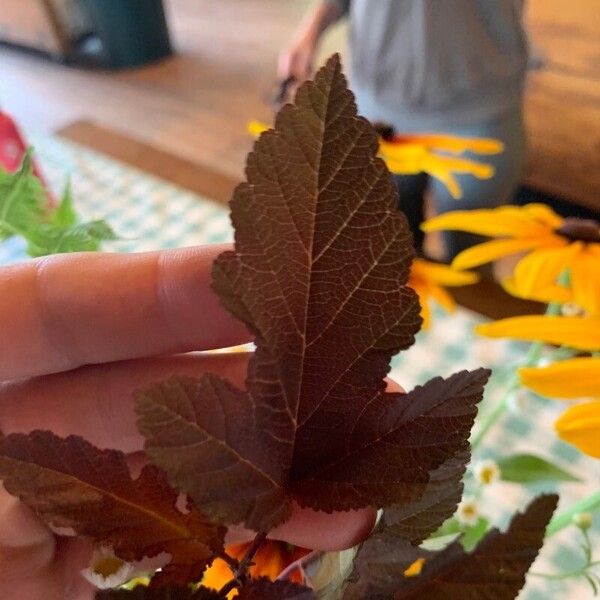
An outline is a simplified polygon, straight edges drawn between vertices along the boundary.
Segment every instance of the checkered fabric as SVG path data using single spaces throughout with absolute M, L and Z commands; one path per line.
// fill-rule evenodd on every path
M 77 209 L 85 220 L 105 218 L 125 241 L 106 244 L 106 250 L 130 252 L 232 241 L 232 232 L 226 208 L 79 146 L 54 138 L 30 136 L 51 187 L 58 193 L 62 190 L 67 177 L 71 177 Z M 437 375 L 447 376 L 459 370 L 484 366 L 492 367 L 494 374 L 481 410 L 485 412 L 501 395 L 512 366 L 523 361 L 527 345 L 479 338 L 472 329 L 482 318 L 467 310 L 459 309 L 450 317 L 437 310 L 430 331 L 419 333 L 416 345 L 393 359 L 391 375 L 408 389 Z M 599 483 L 599 463 L 582 455 L 574 448 L 558 440 L 553 433 L 553 423 L 565 406 L 524 393 L 520 408 L 509 412 L 490 433 L 475 459 L 500 457 L 517 452 L 530 452 L 548 458 L 582 479 L 583 483 L 561 483 L 557 490 L 561 496 L 559 510 L 594 491 Z M 481 511 L 495 523 L 504 527 L 513 511 L 523 508 L 529 499 L 543 491 L 556 491 L 556 485 L 523 486 L 498 482 L 486 490 L 481 501 Z M 579 533 L 573 528 L 569 528 L 549 539 L 532 571 L 540 573 L 556 573 L 579 568 L 583 553 L 578 549 Z M 530 575 L 525 589 L 519 597 L 523 600 L 579 600 L 593 597 L 590 586 L 582 580 L 553 581 Z M 27 260 L 21 243 L 13 239 L 0 245 L 0 265 Z M 600 519 L 596 516 L 592 537 L 600 550 Z

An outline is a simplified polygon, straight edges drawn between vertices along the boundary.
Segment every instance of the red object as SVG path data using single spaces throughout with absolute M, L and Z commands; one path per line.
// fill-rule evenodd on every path
M 5 112 L 0 111 L 0 166 L 11 173 L 17 171 L 21 165 L 24 156 L 27 150 L 28 146 L 24 138 L 13 119 Z M 54 201 L 38 165 L 34 158 L 33 163 L 33 170 L 35 175 L 39 177 L 47 191 L 49 201 L 52 205 Z

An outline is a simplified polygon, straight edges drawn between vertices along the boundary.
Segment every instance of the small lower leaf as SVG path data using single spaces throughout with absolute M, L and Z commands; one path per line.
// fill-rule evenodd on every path
M 266 578 L 257 579 L 252 581 L 240 590 L 237 600 L 317 600 L 313 591 L 306 587 L 285 581 L 277 581 L 273 582 Z
M 543 458 L 530 454 L 519 454 L 501 458 L 497 463 L 501 472 L 501 479 L 508 482 L 523 483 L 530 483 L 546 481 L 551 481 L 558 482 L 562 481 L 579 482 L 581 479 Z
M 81 438 L 72 436 L 62 439 L 49 432 L 36 431 L 28 435 L 14 434 L 0 439 L 0 478 L 9 493 L 18 497 L 49 525 L 74 529 L 79 535 L 93 539 L 99 545 L 109 546 L 120 559 L 133 562 L 165 552 L 171 555 L 171 562 L 153 578 L 152 585 L 183 585 L 200 578 L 205 567 L 222 548 L 225 530 L 209 522 L 195 508 L 184 514 L 175 506 L 179 495 L 167 483 L 162 473 L 152 465 L 147 465 L 136 480 L 131 477 L 124 453 L 111 450 L 100 450 Z
M 554 495 L 547 495 L 534 500 L 524 512 L 515 516 L 506 532 L 491 530 L 471 553 L 466 553 L 459 541 L 453 543 L 440 552 L 428 552 L 385 530 L 368 539 L 361 547 L 355 560 L 355 570 L 344 595 L 344 600 L 415 600 L 419 599 L 436 600 L 514 600 L 525 583 L 525 576 L 543 544 L 546 527 L 557 505 L 558 497 Z M 408 568 L 419 559 L 425 559 L 421 574 L 410 578 L 405 575 Z
M 422 497 L 417 501 L 401 506 L 388 508 L 384 511 L 382 519 L 382 526 L 414 544 L 418 544 L 427 538 L 447 520 L 453 515 L 462 496 L 463 488 L 462 479 L 470 458 L 470 451 L 464 451 L 443 464 L 431 474 L 430 480 Z
M 216 592 L 207 588 L 202 587 L 195 591 L 189 588 L 162 588 L 156 589 L 143 586 L 138 586 L 131 590 L 109 590 L 98 592 L 95 597 L 95 600 L 223 600 L 221 596 Z

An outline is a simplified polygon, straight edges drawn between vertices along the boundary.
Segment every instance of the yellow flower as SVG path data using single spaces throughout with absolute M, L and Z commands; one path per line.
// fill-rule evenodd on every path
M 488 179 L 494 176 L 495 171 L 492 165 L 454 156 L 467 151 L 482 155 L 498 154 L 504 150 L 503 144 L 497 140 L 482 138 L 468 138 L 437 134 L 422 134 L 410 135 L 389 136 L 389 139 L 380 138 L 379 155 L 392 173 L 406 175 L 424 172 L 438 179 L 444 184 L 455 199 L 462 198 L 462 191 L 455 174 L 469 174 L 481 179 Z M 248 125 L 248 132 L 255 137 L 270 128 L 265 124 L 252 120 Z
M 431 310 L 429 304 L 430 299 L 434 299 L 445 310 L 450 313 L 455 310 L 455 303 L 453 299 L 443 287 L 460 286 L 475 283 L 479 277 L 474 273 L 457 271 L 445 265 L 431 262 L 423 259 L 415 259 L 411 268 L 408 285 L 418 294 L 421 306 L 421 315 L 423 319 L 423 329 L 427 329 L 431 322 Z
M 600 459 L 600 357 L 579 357 L 554 363 L 548 366 L 535 368 L 522 368 L 519 372 L 523 385 L 544 396 L 562 399 L 576 399 L 585 398 L 596 399 L 595 401 L 578 404 L 566 410 L 556 422 L 555 427 L 560 438 L 576 446 L 585 453 Z
M 454 258 L 453 266 L 460 269 L 472 268 L 511 255 L 523 252 L 529 252 L 516 266 L 512 278 L 506 282 L 507 289 L 515 295 L 527 298 L 575 304 L 594 315 L 600 315 L 600 224 L 595 221 L 573 218 L 562 218 L 544 204 L 530 204 L 522 207 L 504 206 L 494 209 L 449 212 L 432 219 L 423 224 L 423 231 L 458 230 L 498 238 L 472 247 L 462 252 Z M 559 276 L 567 270 L 570 276 L 570 286 L 561 286 L 558 282 Z
M 579 450 L 595 458 L 600 458 L 600 401 L 595 401 L 574 405 L 562 414 L 555 424 L 556 430 L 561 439 L 576 446 Z
M 600 357 L 586 356 L 559 361 L 544 367 L 528 367 L 519 369 L 519 376 L 523 385 L 541 395 L 552 398 L 563 399 L 574 399 L 589 398 L 595 401 L 578 404 L 566 410 L 554 425 L 560 438 L 576 446 L 584 453 L 600 458 Z M 538 341 L 572 347 L 585 351 L 594 351 L 600 349 L 600 317 L 574 317 L 528 316 L 511 318 L 479 326 L 478 332 L 491 337 L 508 337 L 525 341 Z
M 554 398 L 567 399 L 596 398 L 600 400 L 600 357 L 578 357 L 554 363 L 548 366 L 541 367 L 521 368 L 519 373 L 522 384 L 543 396 Z
M 561 345 L 585 351 L 594 351 L 600 349 L 600 317 L 573 317 L 536 315 L 534 316 L 525 316 L 513 317 L 479 325 L 475 328 L 476 332 L 484 336 L 496 338 L 510 338 L 518 340 L 531 342 L 538 341 L 556 345 Z
M 248 570 L 253 578 L 264 577 L 274 580 L 287 567 L 307 554 L 310 551 L 281 542 L 269 540 L 263 543 L 253 559 L 253 566 Z M 232 579 L 233 574 L 226 562 L 217 558 L 205 572 L 202 582 L 204 586 L 214 589 L 219 590 Z M 226 549 L 227 554 L 234 559 L 241 560 L 245 554 L 250 544 L 229 545 Z M 298 583 L 303 583 L 302 572 L 296 571 L 290 574 L 289 580 Z M 236 595 L 235 591 L 227 596 L 232 599 Z
M 398 174 L 416 174 L 424 172 L 440 180 L 447 188 L 452 197 L 456 199 L 462 198 L 462 190 L 454 174 L 470 174 L 479 179 L 488 179 L 494 176 L 495 170 L 492 165 L 450 155 L 462 154 L 466 151 L 479 154 L 496 154 L 502 152 L 504 147 L 501 142 L 491 139 L 463 138 L 454 136 L 435 134 L 423 134 L 394 136 L 391 140 L 380 139 L 379 155 L 385 162 L 391 172 Z

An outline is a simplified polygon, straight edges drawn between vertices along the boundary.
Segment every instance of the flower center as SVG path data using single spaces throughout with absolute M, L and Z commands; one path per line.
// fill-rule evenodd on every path
M 572 241 L 579 241 L 600 243 L 600 223 L 592 219 L 566 218 L 561 226 L 554 231 L 556 233 Z
M 98 561 L 93 567 L 93 571 L 98 574 L 106 578 L 110 577 L 119 571 L 124 564 L 124 561 L 114 556 L 107 556 Z

